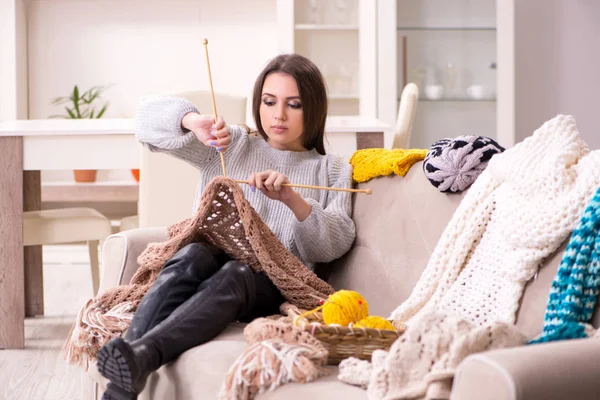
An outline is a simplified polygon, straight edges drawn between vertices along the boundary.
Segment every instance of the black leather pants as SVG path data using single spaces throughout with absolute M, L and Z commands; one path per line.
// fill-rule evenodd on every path
M 264 275 L 253 272 L 248 266 L 240 262 L 231 260 L 225 255 L 215 256 L 202 245 L 197 243 L 192 243 L 179 250 L 166 264 L 153 286 L 142 300 L 135 314 L 125 338 L 133 347 L 143 346 L 150 349 L 154 348 L 159 355 L 159 365 L 152 365 L 153 370 L 171 361 L 187 350 L 210 340 L 226 328 L 228 324 L 236 320 L 248 322 L 256 318 L 278 313 L 280 304 L 285 300 L 274 284 Z

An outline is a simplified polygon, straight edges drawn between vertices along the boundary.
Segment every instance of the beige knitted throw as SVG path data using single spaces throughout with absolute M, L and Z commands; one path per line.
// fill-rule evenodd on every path
M 140 267 L 132 278 L 130 284 L 109 289 L 86 303 L 80 311 L 65 345 L 66 359 L 73 364 L 80 364 L 86 369 L 102 346 L 126 330 L 140 301 L 153 284 L 165 263 L 181 248 L 193 242 L 202 242 L 212 247 L 215 252 L 223 251 L 231 257 L 247 264 L 255 271 L 266 274 L 277 287 L 288 302 L 300 308 L 309 309 L 319 306 L 319 301 L 335 291 L 332 287 L 320 279 L 297 258 L 288 251 L 246 200 L 238 184 L 227 178 L 219 177 L 212 180 L 204 190 L 197 213 L 192 217 L 169 227 L 168 240 L 162 243 L 151 243 L 138 258 Z
M 451 380 L 457 367 L 468 355 L 498 348 L 506 348 L 524 344 L 527 338 L 512 325 L 500 321 L 480 327 L 458 316 L 432 312 L 419 315 L 413 320 L 410 327 L 392 346 L 388 352 L 380 350 L 374 352 L 371 363 L 353 358 L 343 360 L 339 367 L 339 379 L 348 383 L 367 388 L 368 398 L 385 400 L 402 399 L 429 398 L 428 392 L 440 386 L 451 386 Z M 445 395 L 437 394 L 436 398 L 449 398 Z

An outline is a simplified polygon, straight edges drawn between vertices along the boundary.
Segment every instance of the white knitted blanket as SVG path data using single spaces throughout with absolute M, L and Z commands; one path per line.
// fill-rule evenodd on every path
M 573 116 L 559 115 L 541 126 L 534 134 L 505 152 L 494 156 L 465 196 L 443 233 L 424 271 L 409 298 L 392 313 L 393 320 L 410 326 L 410 319 L 420 312 L 439 310 L 455 313 L 480 326 L 488 322 L 502 321 L 513 324 L 524 285 L 536 273 L 544 258 L 556 250 L 575 228 L 587 204 L 600 184 L 600 151 L 591 151 L 579 136 Z
M 535 274 L 545 258 L 558 248 L 576 226 L 587 204 L 600 184 L 600 151 L 591 151 L 579 136 L 573 117 L 559 115 L 543 125 L 530 137 L 501 154 L 495 155 L 461 202 L 434 250 L 427 266 L 409 298 L 392 313 L 393 322 L 407 324 L 407 331 L 394 344 L 388 353 L 382 352 L 373 357 L 373 366 L 350 358 L 340 365 L 340 378 L 348 383 L 368 386 L 369 399 L 405 399 L 425 396 L 430 383 L 451 378 L 457 365 L 468 354 L 493 348 L 521 344 L 526 339 L 512 326 L 524 286 Z

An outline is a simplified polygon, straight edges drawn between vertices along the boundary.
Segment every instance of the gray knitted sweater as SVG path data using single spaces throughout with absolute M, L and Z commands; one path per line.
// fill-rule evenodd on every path
M 289 250 L 311 268 L 317 262 L 328 262 L 340 257 L 349 250 L 355 238 L 355 227 L 351 217 L 351 193 L 343 192 L 295 188 L 312 207 L 310 215 L 302 222 L 298 221 L 291 210 L 280 201 L 272 200 L 259 191 L 251 192 L 249 185 L 241 185 L 246 198 L 265 222 Z M 292 183 L 336 187 L 352 187 L 352 166 L 336 155 L 320 155 L 314 150 L 303 152 L 285 151 L 274 149 L 261 137 L 250 136 L 243 128 L 231 124 L 229 128 L 231 135 L 231 144 L 224 154 L 228 177 L 246 180 L 252 173 L 267 170 L 275 170 L 286 175 Z M 146 99 L 139 104 L 136 113 L 136 138 L 151 150 L 165 152 L 186 161 L 200 170 L 201 174 L 194 203 L 194 211 L 198 206 L 198 202 L 205 187 L 213 178 L 222 175 L 220 157 L 216 150 L 201 143 L 191 131 L 184 131 L 180 125 L 184 115 L 190 112 L 199 112 L 193 104 L 184 99 L 160 96 Z

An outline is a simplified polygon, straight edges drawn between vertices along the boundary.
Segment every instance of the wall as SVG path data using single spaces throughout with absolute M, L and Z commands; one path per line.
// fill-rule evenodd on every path
M 204 49 L 201 40 L 208 37 L 211 71 L 215 90 L 250 97 L 252 85 L 258 73 L 270 58 L 277 54 L 277 41 L 275 0 L 254 0 L 250 1 L 228 0 L 102 0 L 32 0 L 29 7 L 29 99 L 30 118 L 44 118 L 63 111 L 50 105 L 52 98 L 69 94 L 76 83 L 84 90 L 94 85 L 113 84 L 104 97 L 111 103 L 105 117 L 132 117 L 139 98 L 144 95 L 188 89 L 209 89 Z M 72 179 L 68 171 L 43 173 L 43 180 Z M 124 173 L 101 171 L 98 180 L 120 179 Z
M 600 92 L 600 52 L 597 42 L 600 37 L 600 3 L 596 0 L 515 0 L 515 82 L 516 86 L 515 119 L 516 138 L 517 142 L 528 136 L 545 121 L 560 113 L 573 115 L 576 119 L 578 128 L 583 139 L 594 149 L 600 148 L 600 137 L 597 133 L 598 96 Z
M 0 121 L 22 118 L 27 118 L 27 85 L 26 62 L 27 43 L 26 30 L 26 8 L 23 0 L 1 0 L 0 5 L 0 89 Z

